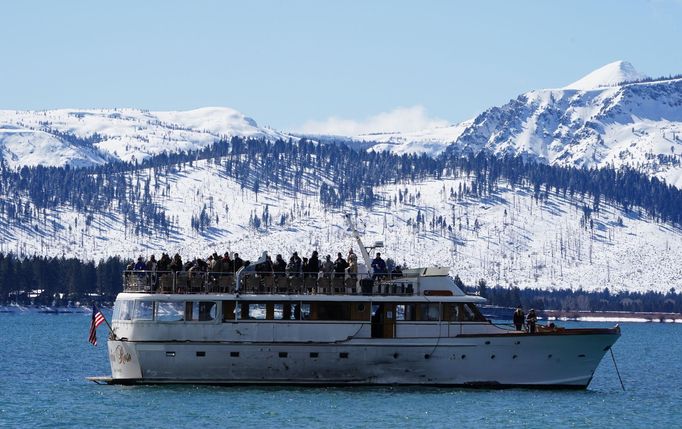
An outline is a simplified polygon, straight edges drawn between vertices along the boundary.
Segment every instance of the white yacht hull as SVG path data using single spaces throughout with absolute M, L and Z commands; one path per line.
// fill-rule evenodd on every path
M 268 384 L 307 385 L 430 385 L 449 386 L 586 388 L 603 356 L 620 336 L 618 328 L 571 333 L 467 335 L 447 338 L 394 339 L 356 338 L 332 343 L 272 342 L 156 341 L 131 341 L 109 340 L 108 344 L 112 374 L 111 382 L 124 384 L 143 383 Z

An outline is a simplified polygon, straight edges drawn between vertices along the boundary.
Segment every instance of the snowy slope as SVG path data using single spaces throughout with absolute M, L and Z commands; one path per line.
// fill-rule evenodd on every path
M 75 146 L 58 137 L 46 132 L 31 129 L 4 127 L 0 127 L 0 156 L 12 167 L 17 167 L 28 165 L 60 166 L 66 164 L 76 167 L 81 167 L 105 163 L 110 158 L 93 148 Z
M 260 126 L 252 119 L 233 109 L 220 107 L 211 107 L 187 111 L 152 112 L 138 109 L 90 109 L 86 110 L 66 109 L 39 111 L 0 111 L 0 142 L 4 142 L 3 157 L 11 166 L 34 165 L 62 165 L 83 166 L 103 163 L 114 158 L 125 161 L 140 160 L 159 153 L 185 151 L 207 146 L 219 139 L 233 136 L 260 137 L 271 139 L 286 138 L 290 136 Z M 67 141 L 56 133 L 66 133 L 88 141 L 88 144 L 75 144 Z M 25 130 L 17 134 L 16 129 Z
M 580 219 L 584 202 L 550 194 L 547 201 L 535 201 L 532 190 L 504 185 L 485 199 L 455 198 L 460 184 L 471 180 L 460 177 L 384 186 L 375 190 L 384 200 L 371 210 L 357 207 L 360 228 L 367 243 L 382 239 L 386 247 L 381 254 L 412 267 L 433 264 L 448 266 L 469 285 L 483 278 L 491 285 L 514 285 L 519 287 L 630 290 L 669 290 L 682 288 L 682 272 L 678 269 L 682 255 L 682 231 L 603 204 L 600 213 L 594 215 L 594 229 L 581 227 Z M 67 206 L 41 212 L 29 225 L 0 224 L 3 239 L 0 243 L 0 252 L 80 257 L 84 259 L 97 259 L 110 255 L 133 257 L 162 252 L 179 252 L 185 257 L 205 256 L 214 252 L 234 251 L 253 261 L 264 250 L 287 255 L 296 250 L 306 255 L 317 249 L 323 254 L 345 253 L 355 243 L 346 230 L 340 211 L 325 209 L 320 205 L 318 193 L 312 188 L 309 194 L 293 194 L 282 187 L 262 188 L 257 195 L 225 176 L 220 162 L 198 161 L 180 170 L 172 169 L 168 175 L 149 170 L 129 174 L 130 183 L 150 177 L 155 201 L 163 207 L 176 226 L 168 237 L 158 232 L 152 237 L 136 236 L 116 207 L 87 221 L 87 215 Z M 197 216 L 204 204 L 212 225 L 202 234 L 191 228 L 191 216 Z M 274 223 L 257 230 L 249 226 L 249 218 L 254 214 L 261 216 L 266 207 Z M 440 215 L 452 229 L 429 224 Z M 415 227 L 418 212 L 425 217 L 425 225 Z M 305 177 L 325 174 L 308 168 Z M 283 214 L 287 219 L 283 226 L 278 224 Z M 402 203 L 398 198 L 399 189 L 405 197 Z

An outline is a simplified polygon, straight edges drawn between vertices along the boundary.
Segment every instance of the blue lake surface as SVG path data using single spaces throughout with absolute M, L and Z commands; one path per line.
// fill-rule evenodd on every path
M 90 314 L 0 314 L 0 427 L 234 427 L 361 428 L 420 427 L 429 428 L 530 427 L 669 428 L 682 427 L 682 325 L 672 324 L 637 323 L 622 324 L 622 336 L 613 349 L 627 391 L 622 391 L 610 355 L 605 356 L 587 391 L 481 390 L 435 388 L 317 388 L 174 386 L 100 386 L 84 380 L 88 376 L 110 374 L 106 349 L 106 325 L 99 326 L 99 347 L 92 347 L 87 341 Z M 587 323 L 565 325 L 606 326 L 611 324 Z

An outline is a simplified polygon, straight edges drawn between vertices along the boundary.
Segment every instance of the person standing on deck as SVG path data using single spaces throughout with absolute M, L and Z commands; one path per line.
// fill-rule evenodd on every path
M 537 315 L 536 314 L 534 309 L 531 309 L 528 314 L 526 320 L 528 327 L 528 332 L 532 334 L 536 332 Z
M 348 265 L 348 273 L 350 277 L 354 278 L 357 276 L 358 268 L 358 260 L 357 255 L 353 252 L 352 247 L 349 251 L 347 259 Z
M 286 263 L 283 258 L 281 254 L 277 254 L 276 257 L 275 263 L 273 265 L 273 270 L 276 276 L 281 277 L 285 276 L 286 268 Z
M 515 326 L 516 330 L 520 331 L 523 330 L 523 327 L 525 319 L 525 315 L 522 309 L 521 305 L 518 305 L 513 315 L 513 322 Z
M 339 252 L 337 256 L 337 258 L 334 264 L 335 277 L 344 277 L 346 268 L 348 268 L 348 264 L 346 260 L 341 256 L 343 255 Z
M 325 259 L 322 263 L 322 267 L 323 277 L 327 278 L 331 278 L 331 276 L 334 270 L 334 263 L 331 259 L 331 255 L 326 255 Z

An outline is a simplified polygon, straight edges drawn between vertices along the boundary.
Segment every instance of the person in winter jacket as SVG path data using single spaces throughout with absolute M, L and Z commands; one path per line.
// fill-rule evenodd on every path
M 358 267 L 358 260 L 357 255 L 353 252 L 352 247 L 349 251 L 347 259 L 348 265 L 348 272 L 351 277 L 355 277 L 357 275 Z
M 300 257 L 298 256 L 297 252 L 294 252 L 289 261 L 287 268 L 290 275 L 299 276 L 301 272 L 302 266 L 302 261 Z
M 286 270 L 287 265 L 283 258 L 281 254 L 277 254 L 279 255 L 276 255 L 276 259 L 273 265 L 273 270 L 276 276 L 281 277 L 285 276 Z
M 239 270 L 243 265 L 244 267 L 244 261 L 240 258 L 238 253 L 234 253 L 234 260 L 233 258 L 234 270 L 235 272 Z
M 335 276 L 338 277 L 344 277 L 346 268 L 348 268 L 348 264 L 346 260 L 343 258 L 341 253 L 339 252 L 336 260 L 334 263 L 334 268 Z
M 385 261 L 381 258 L 381 253 L 377 253 L 375 258 L 374 259 L 371 264 L 374 274 L 375 278 L 377 276 L 382 276 L 387 274 L 388 273 L 387 268 Z
M 334 271 L 334 263 L 331 259 L 331 255 L 326 255 L 325 260 L 321 263 L 323 275 L 326 278 L 330 278 L 332 274 Z
M 173 258 L 172 262 L 169 266 L 170 270 L 174 272 L 182 271 L 184 266 L 183 263 L 181 256 L 177 253 L 176 253 Z
M 318 251 L 313 251 L 311 256 L 308 261 L 307 267 L 305 271 L 308 277 L 317 277 L 320 270 L 320 263 L 318 257 Z
M 144 258 L 140 255 L 138 258 L 137 262 L 134 267 L 135 270 L 138 271 L 145 271 L 147 266 L 145 260 L 144 262 Z
M 531 309 L 528 314 L 526 318 L 526 322 L 528 327 L 528 332 L 532 334 L 536 332 L 537 315 L 534 309 Z
M 515 326 L 516 330 L 521 331 L 519 330 L 523 330 L 523 327 L 525 319 L 525 315 L 523 311 L 521 306 L 519 305 L 516 309 L 513 315 L 513 322 Z

